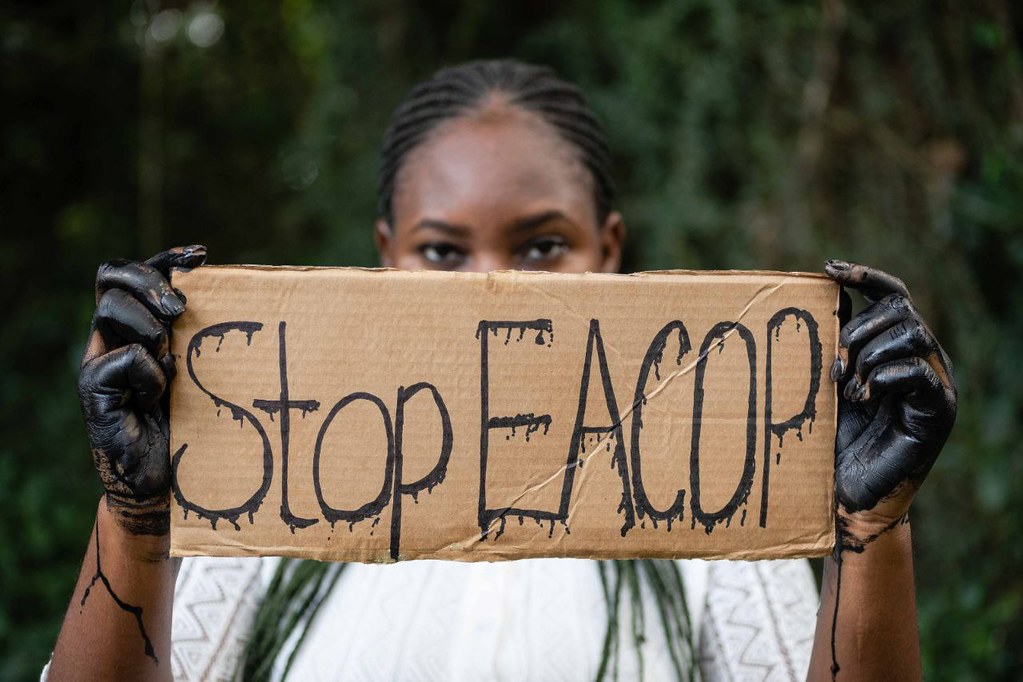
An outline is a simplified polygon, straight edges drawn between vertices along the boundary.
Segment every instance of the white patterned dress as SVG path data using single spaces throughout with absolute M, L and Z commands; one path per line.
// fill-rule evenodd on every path
M 596 564 L 586 560 L 540 559 L 498 563 L 410 562 L 384 566 L 355 564 L 347 568 L 317 616 L 289 674 L 288 680 L 417 681 L 456 680 L 594 680 L 608 616 Z M 699 668 L 703 680 L 792 680 L 805 678 L 814 630 L 818 597 L 812 573 L 806 560 L 746 562 L 680 562 L 699 648 Z M 184 560 L 175 591 L 171 667 L 175 680 L 231 680 L 255 610 L 275 565 L 275 559 L 194 558 Z M 645 680 L 669 680 L 675 677 L 651 595 L 647 595 L 643 667 Z M 638 661 L 630 636 L 624 635 L 621 643 L 620 680 L 639 680 Z M 623 607 L 622 633 L 629 633 L 628 608 Z

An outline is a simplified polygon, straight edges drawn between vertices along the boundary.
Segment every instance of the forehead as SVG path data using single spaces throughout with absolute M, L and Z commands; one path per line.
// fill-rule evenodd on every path
M 398 175 L 394 199 L 395 219 L 399 222 L 442 217 L 472 223 L 480 214 L 515 213 L 537 209 L 558 209 L 566 212 L 595 214 L 591 178 L 572 147 L 560 137 L 554 128 L 537 115 L 514 106 L 497 106 L 447 121 L 430 133 L 425 142 L 410 153 Z

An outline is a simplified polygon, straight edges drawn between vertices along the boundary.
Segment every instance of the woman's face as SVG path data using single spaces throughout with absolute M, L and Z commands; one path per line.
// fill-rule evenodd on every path
M 593 193 L 593 178 L 553 128 L 536 115 L 513 106 L 490 105 L 470 116 L 445 122 L 429 134 L 425 142 L 411 152 L 399 172 L 393 198 L 394 225 L 378 222 L 376 236 L 382 265 L 407 270 L 433 269 L 483 272 L 516 269 L 569 272 L 618 271 L 625 225 L 617 212 L 599 224 Z

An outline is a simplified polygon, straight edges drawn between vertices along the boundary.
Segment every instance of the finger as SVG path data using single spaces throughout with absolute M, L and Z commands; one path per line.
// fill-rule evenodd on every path
M 873 420 L 876 410 L 870 406 L 845 400 L 839 402 L 835 445 L 836 453 L 841 452 L 851 445 L 868 427 Z
M 98 328 L 104 334 L 107 346 L 140 343 L 156 358 L 162 359 L 169 354 L 169 335 L 166 327 L 152 315 L 146 307 L 131 295 L 122 289 L 111 289 L 102 296 L 94 317 Z
M 205 262 L 207 251 L 205 246 L 196 244 L 171 248 L 148 259 L 145 263 L 160 272 L 165 278 L 169 278 L 171 268 L 192 268 L 200 266 Z
M 133 403 L 142 410 L 147 412 L 153 409 L 166 388 L 167 380 L 159 365 L 141 344 L 131 344 L 111 351 L 92 360 L 82 370 L 79 381 L 79 389 L 88 422 L 91 417 L 102 418 L 109 413 Z
M 867 378 L 877 366 L 897 360 L 912 357 L 926 358 L 938 350 L 937 342 L 920 320 L 911 317 L 898 323 L 876 336 L 866 344 L 858 354 L 856 361 L 856 377 L 861 381 Z
M 185 310 L 184 305 L 172 289 L 166 278 L 155 268 L 147 264 L 138 262 L 118 260 L 105 263 L 98 268 L 96 284 L 98 301 L 105 292 L 112 289 L 123 289 L 140 301 L 156 316 L 169 320 L 175 318 Z
M 124 448 L 115 460 L 116 470 L 120 478 L 128 482 L 133 491 L 137 494 L 141 488 L 152 487 L 152 476 L 153 465 L 157 463 L 157 469 L 162 469 L 166 461 L 155 463 L 152 457 L 146 456 L 150 452 L 148 448 L 150 440 L 135 440 L 134 447 Z M 130 414 L 126 420 L 126 424 L 133 424 L 139 432 L 154 433 L 160 430 L 159 420 L 146 412 L 140 415 Z M 163 475 L 160 471 L 157 478 Z
M 839 284 L 860 291 L 869 301 L 877 301 L 891 294 L 898 294 L 909 299 L 910 295 L 906 286 L 900 279 L 886 272 L 867 266 L 839 260 L 828 260 L 825 265 L 825 273 Z
M 886 394 L 905 394 L 917 391 L 932 392 L 941 396 L 943 387 L 940 380 L 929 363 L 922 357 L 912 357 L 893 361 L 875 367 L 863 385 L 861 393 L 856 399 L 860 401 L 874 399 Z
M 88 340 L 84 349 L 80 366 L 83 367 L 97 357 L 106 353 L 111 349 L 103 339 L 103 335 L 97 327 L 94 320 L 91 326 Z
M 883 454 L 879 456 L 876 448 L 871 447 L 871 438 L 864 434 L 846 450 L 842 451 L 836 464 L 836 492 L 841 506 L 852 512 L 871 509 L 905 484 L 910 483 L 916 486 L 922 478 L 913 475 L 921 470 L 926 474 L 926 469 L 933 458 L 922 462 L 903 441 L 883 439 Z
M 846 376 L 849 370 L 855 363 L 861 348 L 879 334 L 911 316 L 915 312 L 908 300 L 900 295 L 891 295 L 871 305 L 854 318 L 844 325 L 840 333 L 836 359 L 831 368 L 831 379 L 837 382 Z

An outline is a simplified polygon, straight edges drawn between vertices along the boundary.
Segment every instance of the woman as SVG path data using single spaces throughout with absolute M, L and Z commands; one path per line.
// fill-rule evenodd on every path
M 954 422 L 957 395 L 948 359 L 912 306 L 902 281 L 871 268 L 830 260 L 825 270 L 836 282 L 861 291 L 873 304 L 843 327 L 831 374 L 841 393 L 836 449 L 839 550 L 826 563 L 819 612 L 801 620 L 811 589 L 805 562 L 717 563 L 680 562 L 685 590 L 658 591 L 653 571 L 646 577 L 632 564 L 613 564 L 635 589 L 634 604 L 668 612 L 663 635 L 635 609 L 607 608 L 601 578 L 593 562 L 556 560 L 467 565 L 418 561 L 386 567 L 353 565 L 336 584 L 316 582 L 325 604 L 295 656 L 295 679 L 322 677 L 590 679 L 607 672 L 614 622 L 639 634 L 622 644 L 615 664 L 629 679 L 645 668 L 652 680 L 680 673 L 677 637 L 698 641 L 697 664 L 706 678 L 753 673 L 786 679 L 804 675 L 809 647 L 798 647 L 801 636 L 812 642 L 810 678 L 915 679 L 920 675 L 908 510 L 914 494 L 935 460 Z M 168 558 L 168 463 L 166 413 L 161 398 L 175 365 L 168 351 L 168 327 L 186 304 L 165 279 L 171 266 L 198 267 L 206 256 L 201 246 L 166 251 L 144 263 L 114 262 L 101 266 L 97 280 L 97 311 L 82 366 L 80 390 L 93 456 L 105 488 L 81 575 L 49 668 L 51 678 L 169 678 L 172 613 L 177 605 L 174 642 L 203 641 L 222 651 L 202 654 L 192 673 L 214 677 L 231 674 L 253 621 L 255 594 L 264 589 L 257 560 L 198 560 L 186 562 L 175 599 L 179 562 Z M 541 68 L 506 61 L 472 63 L 439 72 L 415 88 L 395 113 L 382 154 L 376 243 L 384 266 L 485 271 L 518 268 L 572 272 L 618 270 L 625 228 L 622 216 L 614 211 L 608 154 L 600 127 L 577 90 Z M 273 613 L 288 615 L 286 581 L 277 579 L 255 625 L 258 633 L 274 632 Z M 221 570 L 234 577 L 227 583 L 195 578 Z M 693 604 L 692 634 L 686 628 L 684 596 Z M 763 629 L 747 616 L 767 606 Z M 176 673 L 188 673 L 187 654 L 177 662 Z

